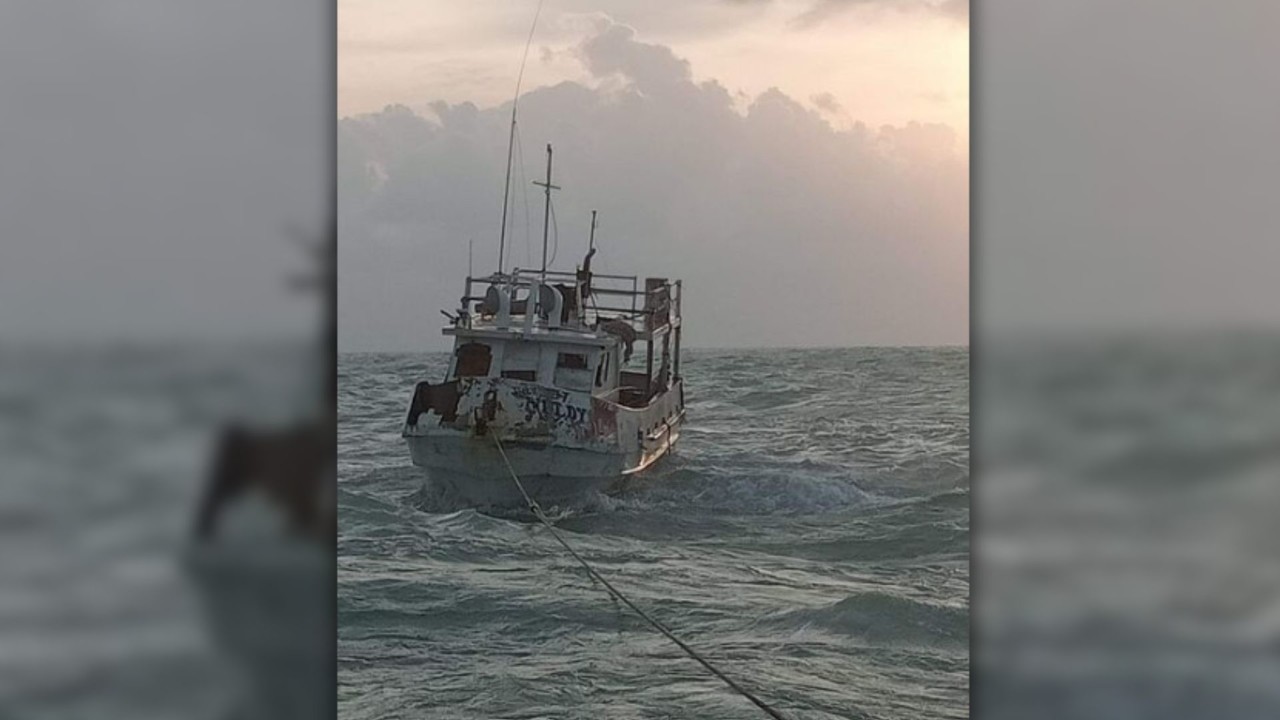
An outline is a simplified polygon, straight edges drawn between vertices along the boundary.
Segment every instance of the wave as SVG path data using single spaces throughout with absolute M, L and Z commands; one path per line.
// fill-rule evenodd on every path
M 968 646 L 969 607 L 944 605 L 881 591 L 866 591 L 853 594 L 826 606 L 787 611 L 762 620 L 764 624 L 796 631 L 816 626 L 828 632 L 856 637 L 866 643 L 883 646 L 919 646 L 956 648 Z

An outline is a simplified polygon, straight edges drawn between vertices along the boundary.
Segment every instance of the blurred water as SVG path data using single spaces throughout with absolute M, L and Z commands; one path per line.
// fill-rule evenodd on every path
M 969 592 L 968 357 L 965 348 L 690 352 L 685 363 L 689 420 L 675 453 L 620 496 L 586 498 L 580 506 L 554 509 L 570 542 L 616 585 L 750 688 L 796 718 L 968 717 L 968 596 Z M 522 518 L 489 516 L 441 504 L 411 465 L 398 433 L 414 382 L 443 374 L 445 355 L 343 355 L 340 364 L 339 497 L 339 712 L 342 718 L 636 717 L 743 718 L 757 712 L 640 621 L 609 601 L 541 528 Z
M 0 456 L 3 460 L 3 481 L 0 485 L 0 718 L 221 718 L 233 709 L 242 686 L 237 667 L 221 659 L 213 648 L 198 595 L 184 571 L 180 554 L 186 543 L 216 430 L 233 418 L 271 425 L 305 412 L 316 396 L 314 371 L 305 345 L 229 346 L 213 343 L 194 345 L 0 347 Z
M 1280 340 L 1274 336 L 1200 332 L 1179 335 L 1079 336 L 1051 340 L 1009 337 L 982 344 L 982 361 L 975 365 L 975 471 L 981 479 L 973 502 L 979 533 L 975 541 L 975 714 L 985 718 L 1280 718 L 1280 356 Z

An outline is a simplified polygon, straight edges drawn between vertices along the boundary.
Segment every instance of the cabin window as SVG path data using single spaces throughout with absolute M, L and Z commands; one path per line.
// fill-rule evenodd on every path
M 459 346 L 456 352 L 456 364 L 455 377 L 484 377 L 488 375 L 491 361 L 491 351 L 488 345 L 481 343 L 470 342 Z
M 587 354 L 573 353 L 559 353 L 553 379 L 555 386 L 569 390 L 589 392 L 592 386 L 593 374 Z
M 557 368 L 576 369 L 588 370 L 588 363 L 586 354 L 568 353 L 559 353 L 557 363 Z
M 504 346 L 500 376 L 504 378 L 532 382 L 537 382 L 540 354 L 540 348 L 533 344 L 509 343 Z

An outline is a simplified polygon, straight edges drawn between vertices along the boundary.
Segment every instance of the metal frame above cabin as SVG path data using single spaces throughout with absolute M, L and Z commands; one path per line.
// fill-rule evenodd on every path
M 682 281 L 659 278 L 645 279 L 651 286 L 642 288 L 639 276 L 593 273 L 589 274 L 589 300 L 599 296 L 623 299 L 622 306 L 606 305 L 590 302 L 579 309 L 579 319 L 584 328 L 609 320 L 621 320 L 629 324 L 636 333 L 636 339 L 648 342 L 681 327 Z M 572 286 L 576 297 L 581 297 L 583 281 L 577 272 L 514 269 L 511 273 L 497 273 L 479 277 L 468 275 L 464 294 L 460 300 L 461 310 L 453 325 L 474 329 L 473 318 L 483 316 L 479 306 L 486 300 L 485 295 L 474 294 L 476 284 L 492 287 L 497 286 L 527 291 L 528 295 L 522 302 L 534 299 L 535 327 L 546 330 L 546 321 L 540 317 L 544 312 L 536 289 L 543 284 L 554 286 Z M 511 317 L 524 317 L 528 311 L 527 304 L 523 312 L 516 312 L 514 297 Z M 652 321 L 662 315 L 661 325 Z M 562 327 L 561 330 L 572 331 L 573 327 Z

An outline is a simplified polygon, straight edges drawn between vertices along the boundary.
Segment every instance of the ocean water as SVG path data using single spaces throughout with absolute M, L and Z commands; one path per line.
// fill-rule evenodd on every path
M 742 684 L 794 718 L 961 718 L 969 715 L 969 373 L 967 349 L 869 349 L 688 352 L 685 361 L 688 419 L 677 449 L 625 492 L 550 510 L 567 540 L 615 585 Z M 340 358 L 338 601 L 339 716 L 348 720 L 408 718 L 743 718 L 763 715 L 604 593 L 542 528 L 521 515 L 494 516 L 442 503 L 411 464 L 398 433 L 414 382 L 442 377 L 445 355 L 350 354 Z
M 242 670 L 219 651 L 204 612 L 202 598 L 185 569 L 182 558 L 217 430 L 228 421 L 243 420 L 272 425 L 307 411 L 314 398 L 314 362 L 306 345 L 202 345 L 0 346 L 0 602 L 0 719 L 109 719 L 228 718 L 241 706 L 245 688 Z
M 981 344 L 975 369 L 973 717 L 1066 719 L 1280 718 L 1280 338 L 1196 336 Z M 675 456 L 632 493 L 557 511 L 566 535 L 601 571 L 750 688 L 797 718 L 962 716 L 967 708 L 968 478 L 964 468 L 966 358 L 952 349 L 690 353 L 690 423 Z M 248 348 L 0 348 L 0 718 L 227 718 L 237 705 L 243 678 L 218 652 L 179 557 L 215 430 L 230 418 L 293 416 L 280 393 L 309 383 L 296 358 Z M 413 381 L 442 371 L 442 356 L 345 356 L 342 362 L 340 711 L 343 718 L 755 717 L 758 713 L 596 589 L 536 524 L 441 506 L 423 492 L 397 435 Z
M 1055 339 L 1009 336 L 982 343 L 975 371 L 975 467 L 974 658 L 974 716 L 993 719 L 1097 720 L 1280 719 L 1280 337 L 1273 333 L 1203 332 L 1188 333 L 1081 334 Z

